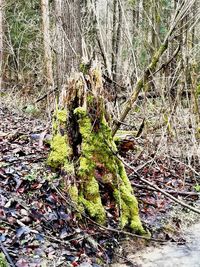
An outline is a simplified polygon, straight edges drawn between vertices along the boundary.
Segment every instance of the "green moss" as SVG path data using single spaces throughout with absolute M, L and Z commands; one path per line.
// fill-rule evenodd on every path
M 87 211 L 91 217 L 95 219 L 98 223 L 103 224 L 105 224 L 106 220 L 106 214 L 103 206 L 101 200 L 100 196 L 98 197 L 97 197 L 91 201 L 92 200 L 88 200 L 82 196 L 80 196 L 79 199 L 80 201 L 84 206 Z
M 119 175 L 121 178 L 127 189 L 131 192 L 133 192 L 133 190 L 130 182 L 126 173 L 126 171 L 124 167 L 124 166 L 120 160 L 117 160 L 118 164 L 118 171 Z
M 53 116 L 53 133 L 55 134 L 58 130 L 61 125 L 64 125 L 67 120 L 67 111 L 64 109 L 60 110 L 56 108 L 56 109 Z
M 86 155 L 80 157 L 80 162 L 79 169 L 78 173 L 82 178 L 88 175 L 92 172 L 93 172 L 94 168 L 95 168 L 95 164 L 92 162 L 90 157 L 88 155 L 88 158 L 86 158 Z
M 196 88 L 196 96 L 199 96 L 200 94 L 200 83 Z
M 102 205 L 99 190 L 99 186 L 95 176 L 95 170 L 98 162 L 106 172 L 102 176 L 102 182 L 110 185 L 113 189 L 113 195 L 118 205 L 121 212 L 120 220 L 122 228 L 128 225 L 136 232 L 140 233 L 144 233 L 144 231 L 139 217 L 138 204 L 137 200 L 134 195 L 132 187 L 128 178 L 122 162 L 112 153 L 117 151 L 117 149 L 113 139 L 111 130 L 106 121 L 104 116 L 102 114 L 99 127 L 98 132 L 93 132 L 91 122 L 86 110 L 83 108 L 78 108 L 74 111 L 79 117 L 79 121 L 80 132 L 82 136 L 82 150 L 80 161 L 79 174 L 84 184 L 82 191 L 81 201 L 90 215 L 92 217 L 101 222 L 105 222 L 105 211 Z
M 69 174 L 74 175 L 75 173 L 74 166 L 73 162 L 69 162 L 67 157 L 67 161 L 66 159 L 63 169 Z
M 87 103 L 89 104 L 93 103 L 94 99 L 94 96 L 92 95 L 88 95 L 87 98 Z
M 146 233 L 143 228 L 139 217 L 138 203 L 136 198 L 135 197 L 132 192 L 129 191 L 125 185 L 121 185 L 119 188 L 114 190 L 114 196 L 120 208 L 120 219 L 121 227 L 123 228 L 127 225 L 129 225 L 131 229 L 135 232 L 142 234 L 146 234 Z
M 0 253 L 0 267 L 8 267 L 8 264 L 3 253 Z
M 55 114 L 55 116 L 59 122 L 64 122 L 62 123 L 66 122 L 67 118 L 67 112 L 64 108 L 63 110 L 57 110 Z
M 139 90 L 143 87 L 144 83 L 143 79 L 140 79 L 137 84 L 137 89 Z
M 113 192 L 113 195 L 120 211 L 120 217 L 121 227 L 130 226 L 135 232 L 144 233 L 139 217 L 138 204 L 133 192 L 131 185 L 122 162 L 113 153 L 118 151 L 112 136 L 112 131 L 108 124 L 102 111 L 98 119 L 99 121 L 95 130 L 92 122 L 86 108 L 82 107 L 78 107 L 74 111 L 78 118 L 79 130 L 82 138 L 79 161 L 78 163 L 79 167 L 76 173 L 79 179 L 80 185 L 78 188 L 74 185 L 69 188 L 69 194 L 71 198 L 77 205 L 81 211 L 86 210 L 91 217 L 95 219 L 99 223 L 104 224 L 106 221 L 106 213 L 102 203 L 99 188 L 99 178 L 97 181 L 97 174 L 100 175 L 101 182 L 105 184 L 105 188 L 109 183 L 109 186 Z M 72 152 L 69 146 L 68 138 L 66 135 L 62 136 L 59 129 L 64 129 L 65 133 L 65 125 L 67 118 L 67 112 L 64 110 L 57 110 L 55 114 L 54 127 L 54 136 L 51 143 L 51 152 L 49 156 L 48 164 L 56 168 L 61 166 L 70 173 L 75 173 L 73 162 L 69 161 Z M 94 96 L 87 96 L 87 104 L 95 107 Z M 98 101 L 99 109 L 103 109 L 101 99 Z M 100 83 L 98 75 L 96 75 L 96 84 Z M 98 174 L 99 170 L 101 174 Z
M 83 107 L 79 107 L 74 110 L 74 114 L 81 116 L 86 116 L 87 114 L 87 112 L 85 108 Z
M 164 52 L 167 48 L 168 44 L 166 42 L 166 45 L 162 44 L 157 52 L 155 52 L 154 57 L 153 55 L 152 61 L 149 67 L 150 70 L 153 70 L 155 68 L 158 61 L 160 57 Z
M 94 134 L 92 131 L 92 125 L 87 113 L 86 109 L 79 107 L 73 112 L 79 116 L 78 124 L 79 123 L 80 132 L 82 136 L 82 140 L 81 155 L 79 161 L 79 167 L 78 174 L 82 180 L 83 185 L 82 190 L 81 197 L 80 195 L 79 200 L 85 207 L 85 208 L 91 217 L 96 219 L 100 223 L 105 223 L 106 216 L 105 211 L 101 202 L 101 199 L 99 191 L 99 186 L 94 176 L 94 171 L 96 166 L 93 160 L 94 153 L 95 149 L 95 141 Z
M 117 202 L 121 212 L 120 217 L 121 226 L 122 228 L 126 226 L 127 225 L 129 225 L 131 229 L 138 233 L 143 234 L 147 233 L 143 229 L 139 216 L 139 212 L 137 199 L 134 196 L 132 187 L 125 170 L 124 166 L 121 161 L 117 158 L 118 173 L 121 180 L 121 182 L 118 181 L 118 189 L 116 186 L 114 192 L 114 196 Z
M 51 151 L 49 157 L 47 161 L 48 165 L 49 165 L 54 168 L 59 168 L 57 167 L 63 166 L 66 164 L 67 158 L 68 153 L 69 155 L 69 150 L 67 145 L 66 142 L 66 136 L 62 136 L 61 134 L 58 134 L 54 136 L 51 142 Z
M 79 197 L 78 194 L 78 189 L 76 185 L 71 185 L 73 186 L 70 186 L 69 190 L 68 188 L 69 195 L 72 201 L 77 204 L 78 202 Z
M 78 120 L 80 131 L 82 138 L 81 156 L 79 160 L 80 161 L 79 166 L 79 170 L 78 174 L 84 179 L 85 176 L 89 175 L 94 171 L 95 165 L 92 159 L 93 155 L 94 147 L 92 140 L 93 137 L 92 132 L 92 126 L 89 118 L 87 115 L 86 109 L 82 107 L 79 107 L 75 109 L 74 113 L 78 115 L 79 116 L 79 120 Z
M 106 174 L 102 176 L 102 179 L 103 183 L 108 184 L 112 184 L 113 182 L 113 178 L 114 178 L 112 173 L 106 173 Z
M 84 192 L 84 196 L 89 200 L 93 201 L 95 199 L 100 197 L 99 191 L 99 187 L 98 183 L 94 177 L 93 177 L 89 179 L 85 185 Z
M 71 148 L 70 148 L 68 140 L 68 136 L 66 135 L 61 134 L 60 131 L 63 128 L 65 128 L 65 124 L 67 120 L 67 111 L 64 109 L 61 110 L 57 109 L 56 110 L 54 114 L 53 127 L 53 137 L 50 143 L 51 149 L 51 151 L 47 160 L 47 164 L 53 168 L 57 168 L 62 167 L 68 172 L 66 173 L 74 174 L 74 166 L 72 162 L 71 164 L 68 160 L 72 152 Z

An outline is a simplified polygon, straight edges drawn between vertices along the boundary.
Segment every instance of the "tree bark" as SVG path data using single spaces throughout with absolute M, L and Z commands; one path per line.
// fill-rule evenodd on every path
M 65 44 L 64 40 L 62 24 L 62 0 L 55 0 L 54 7 L 55 5 L 55 36 L 56 40 L 55 45 L 56 45 L 54 49 L 55 49 L 56 53 L 56 81 L 58 89 L 60 90 L 64 82 L 65 70 L 63 67 L 63 54 L 64 48 L 63 50 Z
M 62 17 L 63 24 L 63 28 L 65 33 L 66 49 L 66 71 L 68 75 L 69 75 L 75 71 L 77 71 L 80 69 L 80 65 L 82 56 L 82 43 L 81 16 L 82 18 L 81 9 L 81 4 L 82 4 L 80 0 L 70 0 L 65 2 L 68 2 L 63 4 L 64 10 Z
M 41 0 L 42 21 L 43 36 L 44 54 L 45 70 L 45 74 L 47 82 L 49 86 L 52 86 L 54 82 L 53 79 L 53 73 L 52 60 L 51 45 L 50 30 L 49 11 L 49 1 L 47 0 Z

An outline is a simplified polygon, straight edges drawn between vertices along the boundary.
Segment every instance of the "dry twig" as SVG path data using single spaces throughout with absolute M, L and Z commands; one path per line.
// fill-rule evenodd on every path
M 166 190 L 164 191 L 170 194 L 176 195 L 189 196 L 193 197 L 194 196 L 199 196 L 200 194 L 196 192 L 188 192 L 182 191 L 182 192 L 180 191 L 170 190 Z M 137 188 L 148 190 L 155 191 L 155 188 L 151 188 L 153 187 L 143 185 L 137 184 L 133 182 L 131 182 L 132 185 Z M 132 178 L 133 177 L 128 178 L 131 180 Z
M 116 155 L 122 162 L 122 163 L 134 172 L 137 176 L 139 180 L 140 180 L 149 186 L 155 189 L 155 190 L 160 192 L 167 197 L 175 202 L 188 209 L 198 214 L 200 214 L 200 210 L 191 206 L 176 198 L 164 190 L 160 188 L 156 185 L 155 185 L 144 178 L 142 178 L 136 170 L 126 162 L 118 155 Z
M 136 234 L 121 230 L 122 229 L 116 229 L 108 227 L 102 226 L 104 225 L 99 224 L 87 216 L 84 212 L 80 212 L 80 211 L 73 202 L 67 199 L 66 198 L 59 190 L 60 189 L 56 188 L 53 184 L 53 186 L 56 191 L 65 202 L 77 212 L 81 214 L 84 218 L 88 220 L 93 224 L 106 231 L 124 235 L 136 238 L 144 239 L 150 241 L 158 242 L 163 243 L 168 242 L 165 240 L 152 238 L 145 236 L 141 236 Z

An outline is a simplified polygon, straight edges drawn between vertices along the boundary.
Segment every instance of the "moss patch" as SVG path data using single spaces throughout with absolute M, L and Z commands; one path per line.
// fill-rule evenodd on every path
M 67 114 L 66 110 L 56 110 L 54 114 L 53 125 L 53 137 L 50 143 L 51 149 L 51 151 L 47 160 L 47 164 L 53 168 L 57 169 L 58 168 L 63 167 L 69 174 L 73 174 L 74 172 L 74 168 L 73 163 L 70 162 L 69 159 L 72 152 L 71 148 L 68 141 L 68 136 L 64 132 L 66 124 L 67 118 Z
M 71 185 L 69 189 L 68 190 L 70 196 L 73 202 L 78 203 L 78 196 L 79 198 L 78 193 L 78 189 L 76 185 Z
M 62 135 L 58 133 L 53 138 L 51 142 L 51 152 L 48 159 L 48 163 L 51 167 L 56 168 L 62 166 L 60 165 L 65 165 L 66 159 L 67 161 L 68 150 L 66 142 L 66 136 L 62 136 Z
M 86 109 L 82 108 L 78 108 L 74 111 L 79 117 L 78 121 L 82 138 L 82 142 L 79 172 L 78 172 L 83 184 L 80 200 L 85 207 L 91 217 L 95 218 L 98 222 L 103 223 L 105 222 L 105 211 L 101 201 L 101 197 L 99 191 L 99 183 L 95 175 L 95 171 L 99 168 L 102 170 L 103 174 L 101 178 L 101 182 L 106 185 L 107 183 L 112 188 L 114 197 L 120 211 L 120 222 L 122 228 L 128 225 L 130 227 L 136 232 L 144 234 L 145 232 L 140 221 L 138 207 L 138 203 L 133 193 L 132 187 L 128 178 L 124 167 L 120 160 L 112 153 L 117 151 L 117 149 L 113 139 L 111 130 L 106 121 L 104 115 L 101 115 L 99 126 L 97 131 L 92 130 L 94 129 Z
M 102 91 L 102 84 L 100 72 L 97 70 L 89 73 L 90 85 L 89 90 L 85 90 L 84 84 L 81 76 L 79 80 L 75 79 L 69 84 L 68 98 L 68 110 L 61 109 L 61 110 L 56 109 L 53 122 L 53 138 L 51 142 L 51 152 L 48 159 L 48 164 L 55 168 L 64 168 L 68 174 L 74 173 L 71 187 L 69 188 L 68 192 L 72 200 L 77 206 L 82 208 L 94 219 L 101 224 L 106 224 L 106 212 L 102 202 L 101 194 L 105 203 L 107 194 L 115 210 L 118 210 L 120 215 L 120 224 L 122 228 L 126 226 L 130 227 L 135 232 L 144 234 L 145 232 L 140 221 L 138 209 L 138 203 L 135 197 L 124 167 L 122 163 L 116 156 L 117 148 L 112 136 L 112 132 L 106 120 L 103 100 L 100 95 Z
M 106 216 L 104 208 L 102 204 L 100 195 L 99 190 L 99 186 L 94 174 L 96 165 L 93 159 L 94 155 L 95 147 L 95 140 L 91 122 L 87 114 L 87 110 L 82 107 L 78 107 L 80 108 L 75 109 L 74 113 L 78 115 L 79 119 L 78 121 L 81 135 L 82 137 L 81 151 L 81 155 L 79 159 L 79 165 L 78 174 L 82 182 L 81 192 L 79 200 L 84 206 L 87 211 L 91 217 L 96 219 L 100 223 L 104 224 L 106 220 Z
M 3 253 L 0 253 L 0 267 L 8 267 L 8 264 Z

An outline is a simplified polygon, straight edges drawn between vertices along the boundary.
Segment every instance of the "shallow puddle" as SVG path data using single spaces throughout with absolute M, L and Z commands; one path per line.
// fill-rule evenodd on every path
M 150 247 L 145 249 L 140 252 L 133 255 L 129 255 L 127 258 L 137 266 L 140 267 L 200 267 L 200 223 L 199 223 L 192 226 L 185 232 L 184 237 L 186 240 L 186 245 L 178 245 L 175 243 L 171 243 L 164 245 L 160 247 Z M 114 264 L 113 267 L 117 267 L 122 266 L 120 267 L 131 266 L 125 264 Z

